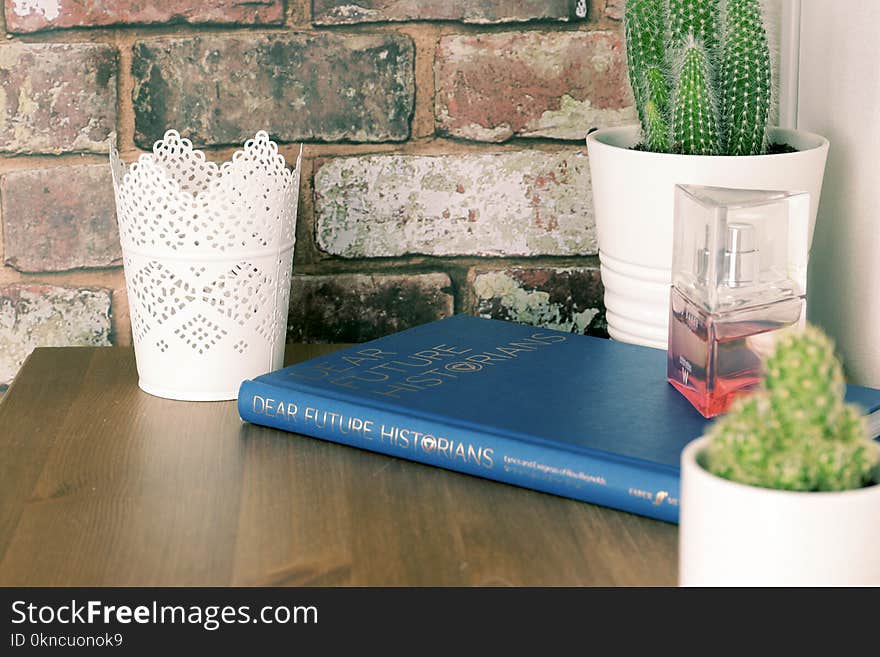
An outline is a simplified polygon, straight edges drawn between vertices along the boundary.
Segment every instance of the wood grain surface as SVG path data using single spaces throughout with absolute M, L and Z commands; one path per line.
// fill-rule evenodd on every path
M 150 396 L 138 389 L 133 350 L 114 348 L 39 348 L 32 354 L 0 404 L 0 586 L 152 586 L 157 585 L 490 586 L 675 585 L 677 528 L 666 523 L 403 460 L 241 422 L 233 402 L 178 402 Z M 287 360 L 291 363 L 338 349 L 340 345 L 290 345 Z

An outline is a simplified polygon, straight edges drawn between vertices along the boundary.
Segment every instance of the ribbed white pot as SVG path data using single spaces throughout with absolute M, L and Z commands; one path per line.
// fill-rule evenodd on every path
M 703 437 L 687 445 L 681 455 L 681 489 L 679 539 L 679 584 L 685 586 L 880 586 L 880 484 L 845 492 L 796 492 L 773 490 L 736 483 L 711 474 L 700 465 L 698 457 L 709 439 Z
M 815 134 L 785 129 L 770 129 L 770 141 L 792 145 L 798 151 L 791 153 L 755 156 L 697 156 L 643 152 L 630 149 L 640 141 L 640 126 L 633 125 L 599 130 L 587 136 L 594 210 L 598 234 L 601 268 L 609 333 L 613 339 L 663 349 L 667 348 L 675 184 L 689 184 L 760 190 L 807 191 L 811 197 L 810 242 L 812 238 L 829 144 L 828 140 Z

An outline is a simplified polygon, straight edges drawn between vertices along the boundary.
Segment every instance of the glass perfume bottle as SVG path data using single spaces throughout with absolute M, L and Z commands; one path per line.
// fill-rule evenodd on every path
M 703 416 L 712 417 L 726 411 L 734 399 L 754 388 L 763 376 L 762 360 L 781 331 L 804 324 L 809 232 L 809 194 L 745 190 L 680 185 L 676 187 L 676 200 L 667 369 L 667 380 L 686 397 Z

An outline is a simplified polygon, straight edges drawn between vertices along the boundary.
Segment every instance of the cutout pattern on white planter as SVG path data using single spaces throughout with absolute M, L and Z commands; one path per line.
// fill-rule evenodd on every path
M 173 129 L 127 169 L 114 148 L 110 153 L 133 336 L 141 387 L 160 396 L 191 400 L 234 399 L 242 380 L 282 366 L 293 254 L 302 148 L 292 172 L 267 133 L 261 131 L 222 165 L 207 161 L 205 155 Z

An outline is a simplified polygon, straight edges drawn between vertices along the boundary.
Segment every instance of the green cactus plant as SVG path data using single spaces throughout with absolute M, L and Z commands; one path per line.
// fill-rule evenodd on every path
M 665 53 L 667 20 L 665 3 L 657 0 L 629 0 L 626 13 L 625 28 L 628 67 L 631 84 L 643 129 L 644 143 L 650 151 L 667 152 L 671 145 L 671 136 L 668 118 L 670 91 Z
M 770 55 L 760 7 L 757 0 L 728 0 L 726 11 L 726 36 L 720 56 L 720 111 L 721 123 L 725 126 L 727 151 L 728 155 L 748 155 L 761 153 L 766 150 L 766 135 L 765 126 L 770 108 L 771 86 L 770 72 L 771 68 Z
M 624 21 L 629 75 L 643 134 L 643 148 L 650 151 L 705 155 L 756 155 L 766 152 L 766 131 L 771 101 L 771 75 L 770 54 L 760 0 L 627 0 Z
M 709 51 L 701 45 L 693 43 L 687 47 L 676 90 L 672 125 L 673 135 L 673 143 L 680 145 L 682 152 L 697 155 L 717 155 L 720 151 L 719 130 L 716 107 L 709 82 Z
M 710 440 L 702 458 L 703 466 L 716 475 L 742 483 L 767 488 L 800 491 L 835 491 L 859 488 L 874 483 L 880 471 L 880 448 L 869 436 L 863 415 L 858 407 L 844 402 L 845 383 L 841 365 L 835 356 L 833 342 L 819 329 L 809 325 L 804 331 L 787 334 L 779 339 L 773 354 L 765 360 L 765 378 L 760 388 L 749 396 L 738 399 L 727 414 L 714 422 L 708 433 Z
M 718 42 L 719 0 L 668 0 L 669 22 L 669 31 L 671 46 L 679 48 L 687 46 L 692 39 L 700 43 L 710 52 L 714 52 Z

